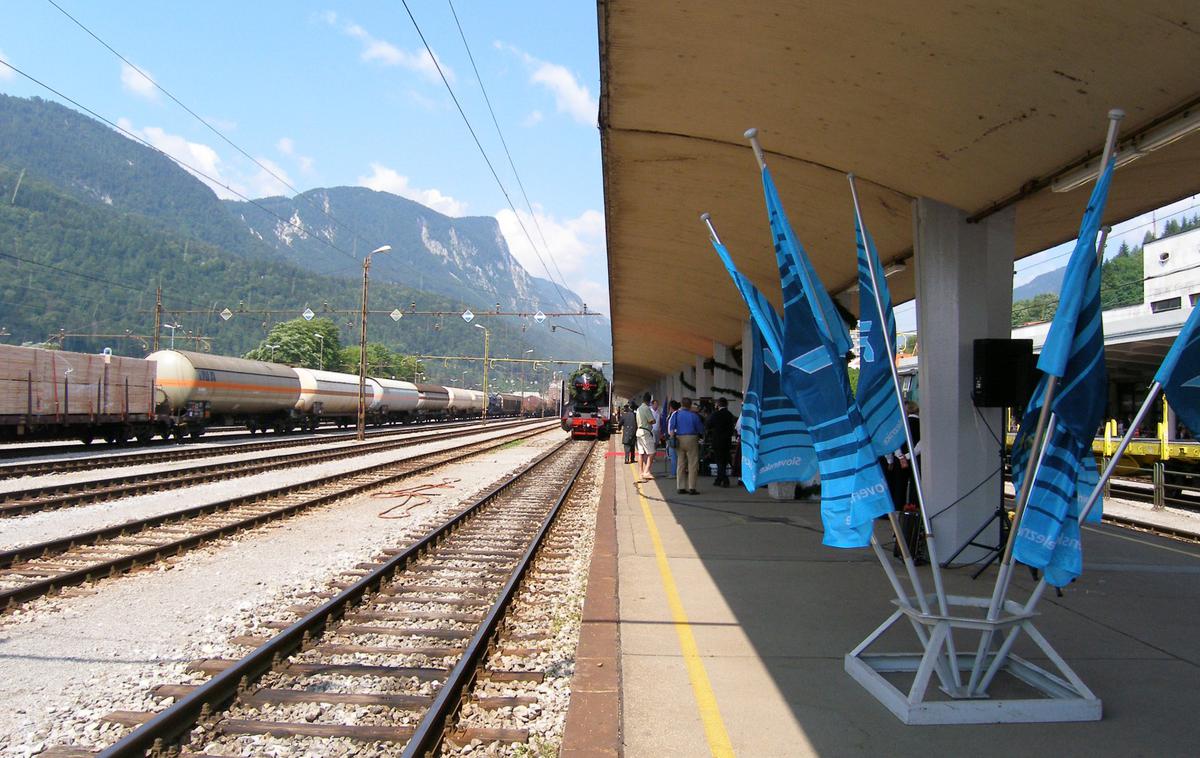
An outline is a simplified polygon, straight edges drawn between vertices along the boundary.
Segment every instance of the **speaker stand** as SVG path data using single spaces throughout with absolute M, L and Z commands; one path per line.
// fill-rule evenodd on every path
M 1006 430 L 1002 428 L 999 437 L 998 453 L 999 459 L 999 475 L 1000 483 L 999 502 L 995 510 L 959 548 L 941 564 L 943 568 L 948 568 L 953 561 L 969 547 L 977 547 L 988 551 L 987 559 L 971 576 L 972 580 L 977 579 L 994 562 L 1000 558 L 1009 535 L 1010 525 L 1004 505 L 1005 495 L 1004 485 L 1005 481 L 1005 440 Z M 996 519 L 1000 524 L 997 544 L 983 543 L 976 541 Z M 1004 427 L 1004 414 L 1002 413 L 1002 427 Z

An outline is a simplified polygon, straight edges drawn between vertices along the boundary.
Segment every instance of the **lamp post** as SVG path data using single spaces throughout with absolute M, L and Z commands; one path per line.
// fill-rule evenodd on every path
M 182 324 L 176 323 L 165 323 L 160 326 L 171 329 L 170 349 L 174 350 L 175 330 L 182 327 Z
M 368 274 L 372 255 L 388 253 L 391 249 L 391 245 L 383 245 L 373 250 L 365 256 L 363 263 L 363 283 L 361 317 L 359 375 L 357 419 L 357 430 L 356 439 L 362 442 L 365 438 L 365 424 L 366 402 L 365 398 L 366 348 L 368 290 Z
M 484 396 L 483 419 L 483 423 L 486 424 L 488 412 L 489 399 L 488 394 L 488 372 L 490 337 L 490 333 L 488 329 L 482 325 L 477 323 L 473 327 L 482 329 L 484 333 L 483 372 L 483 392 Z
M 270 359 L 273 363 L 274 357 L 274 351 L 280 346 L 277 344 L 266 344 L 265 347 L 271 349 L 271 355 Z
M 324 336 L 318 333 L 314 335 L 319 342 L 320 351 L 319 356 L 319 370 L 323 370 L 323 350 Z

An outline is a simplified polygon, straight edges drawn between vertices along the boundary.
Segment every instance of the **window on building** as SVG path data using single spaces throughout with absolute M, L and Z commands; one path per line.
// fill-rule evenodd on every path
M 1176 297 L 1151 302 L 1151 309 L 1153 313 L 1158 313 L 1167 311 L 1176 310 L 1181 308 L 1181 297 Z
M 1195 307 L 1200 297 L 1200 292 L 1192 293 L 1189 297 L 1190 305 Z

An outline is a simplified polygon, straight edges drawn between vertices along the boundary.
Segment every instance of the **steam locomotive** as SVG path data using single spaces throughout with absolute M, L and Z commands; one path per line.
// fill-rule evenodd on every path
M 601 371 L 590 366 L 581 366 L 570 378 L 568 384 L 569 402 L 564 404 L 563 417 L 563 429 L 571 432 L 572 439 L 591 438 L 606 438 L 609 431 L 611 400 L 609 385 Z

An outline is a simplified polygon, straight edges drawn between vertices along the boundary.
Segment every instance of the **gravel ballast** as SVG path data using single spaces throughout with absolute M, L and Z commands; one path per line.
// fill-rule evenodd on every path
M 38 600 L 0 618 L 0 679 L 6 684 L 0 699 L 0 754 L 31 756 L 48 747 L 62 745 L 101 747 L 111 743 L 127 728 L 98 721 L 112 710 L 150 710 L 161 706 L 148 692 L 157 684 L 198 682 L 204 678 L 185 672 L 187 662 L 202 658 L 239 657 L 248 650 L 229 641 L 234 635 L 268 635 L 275 631 L 263 626 L 264 621 L 295 620 L 287 606 L 314 602 L 312 595 L 360 562 L 372 560 L 382 548 L 407 544 L 440 514 L 451 512 L 562 438 L 561 432 L 553 432 L 388 487 L 393 491 L 456 481 L 426 497 L 360 497 L 231 538 L 185 555 L 172 564 L 153 567 L 61 598 Z M 269 486 L 278 486 L 291 471 L 274 474 Z M 325 465 L 349 468 L 351 461 Z M 243 488 L 251 479 L 242 479 L 234 485 Z

